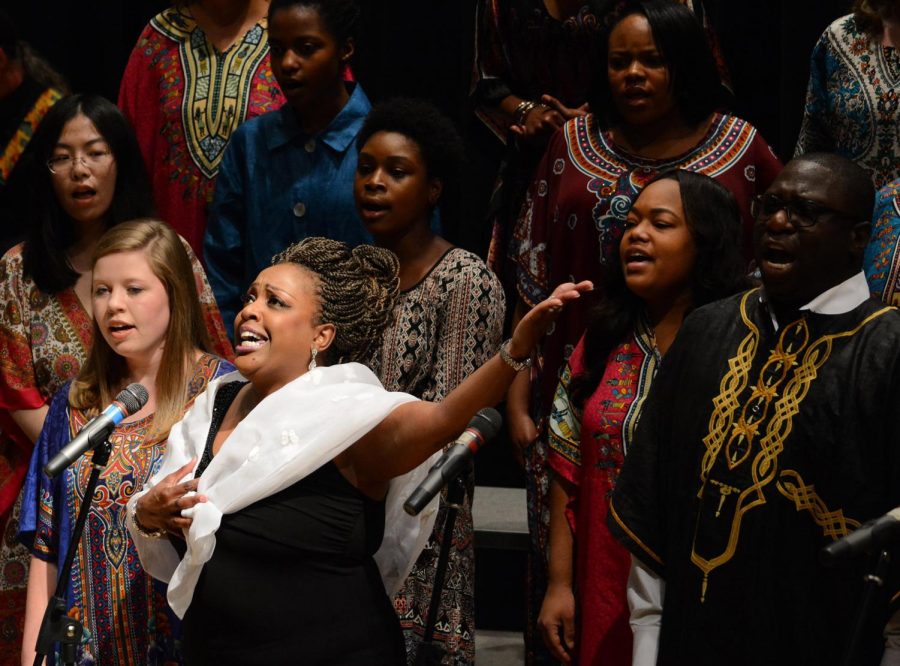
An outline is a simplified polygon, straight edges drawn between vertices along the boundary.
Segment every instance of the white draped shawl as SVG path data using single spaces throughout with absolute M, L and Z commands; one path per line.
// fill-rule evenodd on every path
M 181 560 L 168 539 L 153 539 L 141 534 L 128 523 L 144 569 L 156 578 L 169 583 L 167 600 L 177 616 L 184 617 L 203 566 L 212 557 L 222 514 L 234 513 L 295 483 L 334 458 L 376 426 L 398 405 L 417 399 L 408 394 L 387 392 L 369 369 L 357 362 L 313 369 L 264 399 L 239 423 L 201 477 L 197 491 L 209 500 L 195 506 L 192 525 L 186 535 L 187 552 Z M 426 474 L 438 453 L 417 468 L 391 482 L 386 500 L 384 541 L 375 556 L 388 594 L 393 595 L 404 581 L 432 531 L 437 507 L 437 497 L 417 518 L 406 515 L 401 505 Z M 217 390 L 224 384 L 244 378 L 235 371 L 211 383 L 183 419 L 172 428 L 161 467 L 129 505 L 166 476 L 195 457 L 200 458 L 206 445 Z

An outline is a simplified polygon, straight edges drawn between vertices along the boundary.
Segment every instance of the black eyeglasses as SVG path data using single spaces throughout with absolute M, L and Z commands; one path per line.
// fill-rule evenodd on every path
M 754 196 L 750 202 L 750 212 L 752 217 L 757 220 L 767 220 L 781 210 L 785 211 L 790 222 L 796 227 L 810 227 L 818 223 L 823 216 L 832 215 L 851 219 L 855 216 L 828 207 L 813 201 L 805 200 L 799 200 L 788 203 L 774 195 L 765 194 Z

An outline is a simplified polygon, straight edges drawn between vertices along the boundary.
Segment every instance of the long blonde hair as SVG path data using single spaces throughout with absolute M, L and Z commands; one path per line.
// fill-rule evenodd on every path
M 153 274 L 163 283 L 168 296 L 170 315 L 162 356 L 156 379 L 156 408 L 151 436 L 155 439 L 165 438 L 173 424 L 181 419 L 187 398 L 187 387 L 197 350 L 210 351 L 210 345 L 202 314 L 194 273 L 182 239 L 163 221 L 144 219 L 120 224 L 107 231 L 100 239 L 93 255 L 92 266 L 102 257 L 123 252 L 144 251 Z M 93 342 L 86 361 L 70 388 L 69 403 L 91 416 L 110 402 L 127 381 L 128 370 L 124 358 L 115 353 L 102 336 L 95 313 L 93 328 Z

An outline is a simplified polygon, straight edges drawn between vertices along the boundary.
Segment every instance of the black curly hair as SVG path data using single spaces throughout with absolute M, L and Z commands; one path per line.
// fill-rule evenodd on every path
M 438 204 L 443 225 L 452 227 L 457 221 L 462 171 L 465 160 L 465 150 L 463 141 L 453 122 L 432 104 L 420 99 L 398 97 L 377 104 L 370 112 L 357 138 L 357 144 L 360 151 L 373 135 L 379 132 L 393 132 L 404 136 L 416 144 L 421 154 L 427 170 L 428 177 L 440 180 L 442 184 L 442 192 Z
M 359 35 L 361 23 L 361 11 L 359 5 L 353 0 L 271 0 L 268 9 L 268 19 L 271 23 L 273 15 L 278 11 L 296 6 L 313 8 L 317 11 L 326 29 L 338 44 L 344 44 L 349 40 L 356 40 Z
M 684 215 L 696 247 L 696 258 L 691 273 L 691 301 L 694 308 L 749 288 L 745 262 L 741 253 L 741 215 L 736 200 L 729 190 L 708 176 L 684 170 L 669 170 L 660 173 L 646 185 L 668 179 L 678 181 Z M 596 389 L 603 375 L 609 353 L 629 335 L 645 304 L 628 289 L 618 254 L 604 266 L 601 298 L 591 312 L 584 338 L 584 373 L 573 377 L 571 389 L 575 403 L 581 405 Z
M 295 243 L 273 257 L 272 264 L 292 263 L 306 269 L 315 279 L 320 308 L 317 322 L 334 324 L 336 331 L 334 341 L 326 353 L 326 360 L 336 358 L 338 362 L 362 361 L 369 358 L 374 345 L 380 341 L 381 333 L 392 323 L 394 306 L 399 293 L 399 263 L 395 255 L 388 250 L 370 245 L 363 245 L 353 248 L 343 242 L 320 237 L 310 237 Z

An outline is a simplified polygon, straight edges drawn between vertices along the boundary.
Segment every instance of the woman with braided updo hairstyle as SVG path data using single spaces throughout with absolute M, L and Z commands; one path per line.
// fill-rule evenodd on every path
M 399 264 L 396 256 L 389 251 L 375 246 L 363 245 L 351 250 L 344 242 L 315 237 L 296 243 L 274 257 L 273 264 L 293 263 L 306 268 L 315 282 L 317 295 L 321 305 L 320 321 L 328 321 L 336 326 L 335 338 L 328 356 L 344 362 L 368 360 L 371 349 L 393 317 L 393 308 L 399 292 Z
M 402 634 L 389 598 L 403 581 L 434 525 L 434 502 L 415 518 L 405 514 L 400 506 L 427 473 L 429 459 L 455 438 L 479 408 L 497 403 L 540 339 L 567 303 L 592 286 L 588 283 L 562 285 L 521 321 L 508 344 L 439 403 L 420 401 L 408 394 L 386 391 L 371 370 L 360 363 L 387 326 L 398 290 L 397 260 L 389 251 L 311 237 L 283 251 L 251 283 L 235 321 L 237 372 L 217 380 L 171 432 L 165 457 L 157 474 L 131 499 L 129 527 L 146 571 L 168 582 L 168 602 L 183 623 L 186 664 L 402 664 L 405 660 Z

